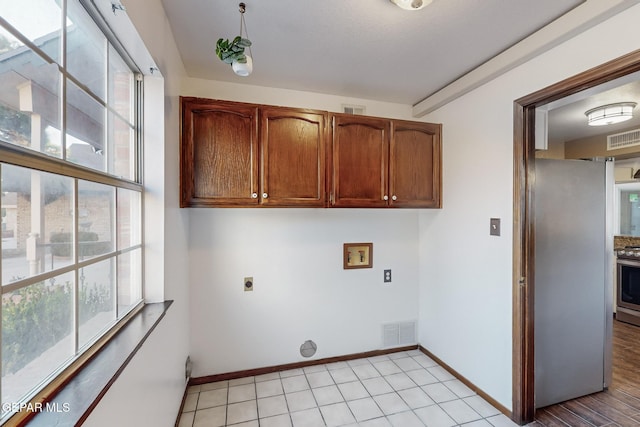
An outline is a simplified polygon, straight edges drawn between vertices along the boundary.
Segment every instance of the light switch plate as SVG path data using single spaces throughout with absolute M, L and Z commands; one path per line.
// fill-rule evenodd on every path
M 500 236 L 500 218 L 490 218 L 490 235 L 495 236 Z

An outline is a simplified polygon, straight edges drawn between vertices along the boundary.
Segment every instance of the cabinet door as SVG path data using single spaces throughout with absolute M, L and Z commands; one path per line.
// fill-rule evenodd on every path
M 181 185 L 181 206 L 238 206 L 257 205 L 259 200 L 258 196 L 257 119 L 257 107 L 248 104 L 244 104 L 205 100 L 196 98 L 182 98 L 182 108 Z
M 325 182 L 326 130 L 327 113 L 274 107 L 261 107 L 260 116 L 261 180 L 261 203 L 265 205 L 278 206 L 310 206 L 323 207 L 325 203 L 326 186 Z
M 425 123 L 402 121 L 393 121 L 390 154 L 389 179 L 390 205 L 396 207 L 422 207 L 437 208 L 441 207 L 441 125 Z
M 387 207 L 387 172 L 390 126 L 389 120 L 357 116 L 334 114 L 333 119 L 333 135 L 332 206 L 345 207 Z

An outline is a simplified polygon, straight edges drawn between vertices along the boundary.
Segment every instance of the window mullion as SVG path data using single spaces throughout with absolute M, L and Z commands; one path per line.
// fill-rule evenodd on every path
M 136 140 L 135 145 L 136 156 L 133 164 L 136 169 L 134 175 L 136 182 L 143 185 L 143 160 L 144 156 L 143 147 L 143 137 L 144 115 L 143 111 L 144 93 L 144 89 L 143 78 L 141 74 L 136 74 L 135 91 L 134 103 L 135 107 L 135 125 L 136 129 L 135 136 Z
M 113 306 L 115 315 L 115 319 L 119 319 L 120 315 L 118 307 L 118 303 L 119 297 L 118 292 L 119 276 L 118 272 L 119 272 L 118 264 L 119 264 L 121 242 L 118 240 L 120 239 L 118 227 L 118 221 L 119 193 L 123 190 L 119 189 L 116 189 L 115 206 L 115 211 L 113 216 L 115 224 L 114 225 L 113 230 L 115 234 L 114 238 L 116 254 L 114 258 L 114 262 L 112 271 L 114 275 L 113 286 L 114 284 L 113 293 L 114 296 L 113 301 Z
M 4 304 L 2 303 L 3 299 L 2 297 L 3 293 L 0 288 L 0 363 L 3 360 L 2 347 L 1 343 L 3 342 L 2 339 L 3 333 L 2 315 L 4 311 Z M 2 240 L 0 237 L 0 287 L 2 286 L 2 264 L 3 264 L 1 256 L 2 252 Z M 3 385 L 3 375 L 0 374 L 0 403 L 4 402 L 2 389 Z M 1 181 L 2 173 L 2 165 L 0 162 L 0 193 L 2 190 L 2 179 Z M 1 224 L 0 226 L 0 236 L 1 234 Z M 3 371 L 0 368 L 0 373 Z M 2 207 L 0 201 L 0 208 Z M 0 225 L 1 223 L 1 216 L 0 218 Z
M 72 304 L 73 308 L 73 329 L 72 327 L 73 335 L 73 353 L 74 355 L 78 354 L 79 348 L 79 300 L 80 296 L 79 287 L 79 276 L 80 272 L 77 267 L 79 262 L 79 224 L 78 179 L 74 179 L 73 192 L 73 229 L 72 233 L 74 266 L 74 280 Z
M 67 27 L 66 23 L 67 15 L 67 0 L 63 0 L 61 3 L 62 20 L 61 37 L 61 51 L 60 55 L 62 68 L 63 71 L 60 76 L 60 108 L 59 112 L 60 116 L 61 136 L 61 144 L 62 160 L 67 160 L 66 128 L 67 128 L 66 118 L 67 92 L 67 74 L 66 70 L 67 60 Z
M 107 38 L 105 36 L 104 45 L 105 43 L 104 52 L 104 74 L 106 77 L 104 83 L 104 94 L 105 92 L 104 101 L 105 107 L 103 113 L 105 126 L 103 130 L 103 142 L 104 144 L 103 149 L 105 165 L 105 169 L 107 173 L 114 173 L 114 165 L 111 163 L 114 158 L 114 154 L 110 148 L 110 143 L 111 141 L 109 136 L 112 131 L 110 130 L 113 125 L 109 112 L 112 101 L 110 97 L 109 88 L 111 77 L 109 73 L 110 49 L 110 44 Z

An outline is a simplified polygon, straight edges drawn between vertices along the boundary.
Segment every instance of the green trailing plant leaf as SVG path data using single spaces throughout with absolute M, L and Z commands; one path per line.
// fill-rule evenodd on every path
M 216 56 L 224 62 L 231 65 L 234 62 L 247 63 L 246 55 L 244 53 L 245 48 L 251 46 L 251 42 L 249 39 L 245 39 L 240 36 L 236 36 L 231 42 L 227 39 L 220 38 L 216 43 Z

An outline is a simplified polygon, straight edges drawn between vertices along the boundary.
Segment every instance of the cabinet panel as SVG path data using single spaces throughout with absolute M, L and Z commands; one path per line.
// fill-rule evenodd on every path
M 441 163 L 440 145 L 441 125 L 424 123 L 401 121 L 393 121 L 393 125 L 390 152 L 389 180 L 390 196 L 390 205 L 397 207 L 440 207 L 441 177 L 440 167 Z
M 387 205 L 385 198 L 387 189 L 387 171 L 390 125 L 388 120 L 358 116 L 342 115 L 335 114 L 333 118 L 333 144 L 332 205 L 343 207 L 383 207 Z
M 261 108 L 260 127 L 261 161 L 261 203 L 266 205 L 281 206 L 314 206 L 321 207 L 325 205 L 325 182 L 326 128 L 327 114 L 318 112 L 281 108 Z
M 258 204 L 257 109 L 249 105 L 205 100 L 194 98 L 183 98 L 181 169 L 181 206 L 240 205 Z

